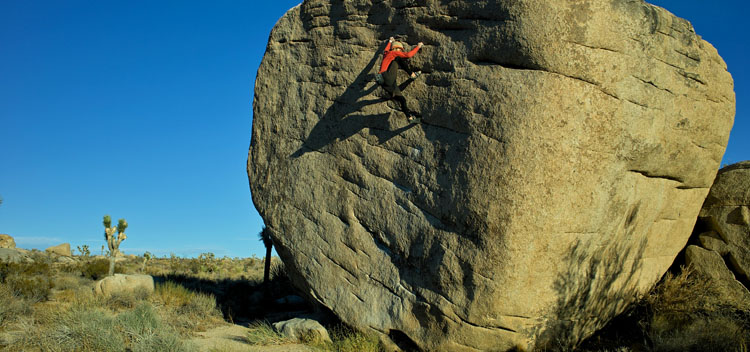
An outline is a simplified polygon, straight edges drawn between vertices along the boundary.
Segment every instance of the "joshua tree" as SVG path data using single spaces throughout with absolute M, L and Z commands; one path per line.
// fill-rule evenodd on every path
M 88 245 L 81 245 L 83 246 L 78 246 L 77 248 L 81 256 L 88 257 L 90 256 L 90 252 L 89 247 Z
M 142 264 L 141 272 L 143 273 L 145 269 L 147 263 L 153 256 L 150 252 L 146 251 L 143 255 L 144 260 Z
M 267 286 L 269 281 L 271 261 L 271 254 L 272 250 L 273 242 L 271 238 L 271 230 L 265 226 L 264 226 L 259 234 L 259 238 L 263 243 L 266 249 L 265 263 L 264 270 L 264 286 Z
M 124 219 L 119 219 L 117 227 L 111 226 L 111 218 L 108 214 L 103 217 L 103 224 L 105 228 L 105 237 L 108 246 L 110 259 L 110 263 L 108 276 L 112 276 L 114 274 L 115 258 L 119 253 L 119 244 L 127 238 L 125 231 L 128 225 L 127 221 Z M 118 233 L 115 235 L 115 230 Z

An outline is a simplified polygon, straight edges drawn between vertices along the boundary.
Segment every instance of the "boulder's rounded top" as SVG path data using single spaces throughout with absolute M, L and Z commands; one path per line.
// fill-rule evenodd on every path
M 58 245 L 50 247 L 45 250 L 46 252 L 55 254 L 68 257 L 72 257 L 72 253 L 71 251 L 70 244 L 68 243 L 63 243 Z
M 715 180 L 704 205 L 704 209 L 717 206 L 750 206 L 750 160 L 743 161 L 723 167 L 718 172 Z
M 12 236 L 5 234 L 0 234 L 0 248 L 7 248 L 12 249 L 16 247 L 15 241 L 14 240 Z

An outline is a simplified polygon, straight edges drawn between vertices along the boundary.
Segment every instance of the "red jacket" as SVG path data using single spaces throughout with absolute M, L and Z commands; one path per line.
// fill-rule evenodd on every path
M 391 62 L 397 57 L 406 58 L 410 58 L 414 56 L 419 49 L 419 46 L 415 46 L 412 50 L 407 53 L 400 51 L 394 50 L 390 50 L 391 46 L 391 42 L 389 42 L 384 50 L 384 57 L 382 61 L 379 73 L 385 72 L 388 68 Z

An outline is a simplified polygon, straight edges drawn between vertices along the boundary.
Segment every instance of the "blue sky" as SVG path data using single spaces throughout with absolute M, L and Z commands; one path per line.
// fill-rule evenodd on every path
M 79 1 L 0 0 L 0 194 L 0 232 L 14 236 L 19 247 L 41 249 L 67 241 L 74 247 L 85 244 L 98 254 L 103 243 L 102 215 L 128 219 L 128 238 L 120 247 L 127 253 L 141 254 L 147 250 L 158 255 L 196 256 L 204 251 L 233 257 L 264 256 L 263 246 L 256 238 L 263 223 L 252 204 L 245 167 L 251 131 L 253 83 L 271 29 L 280 16 L 299 1 L 229 1 L 145 0 Z M 743 24 L 749 6 L 741 1 L 714 2 L 673 0 L 652 2 L 692 22 L 697 32 L 716 47 L 734 76 L 738 111 L 723 164 L 750 159 L 748 111 L 747 26 Z

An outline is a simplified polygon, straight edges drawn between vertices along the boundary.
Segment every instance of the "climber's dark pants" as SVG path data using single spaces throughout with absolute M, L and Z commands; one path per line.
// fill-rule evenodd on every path
M 400 66 L 397 60 L 393 60 L 386 71 L 382 73 L 383 81 L 383 87 L 391 96 L 390 98 L 398 102 L 403 112 L 408 115 L 412 112 L 408 109 L 406 99 L 402 94 L 398 84 L 397 83 L 397 73 Z M 412 74 L 406 70 L 408 74 Z

